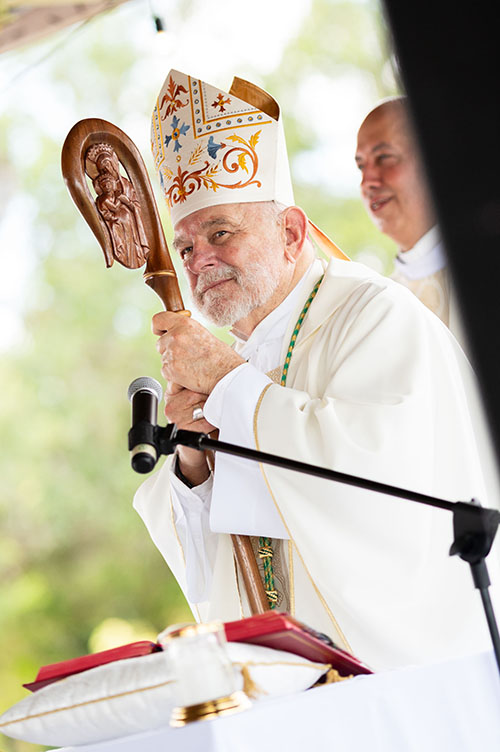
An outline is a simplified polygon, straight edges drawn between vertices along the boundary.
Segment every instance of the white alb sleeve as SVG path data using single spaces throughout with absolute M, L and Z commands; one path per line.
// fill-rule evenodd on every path
M 212 475 L 203 483 L 190 489 L 170 470 L 171 495 L 176 529 L 184 552 L 186 569 L 187 593 L 188 600 L 193 603 L 199 603 L 207 600 L 210 589 L 217 544 L 217 534 L 211 531 L 209 523 L 210 509 L 213 480 Z

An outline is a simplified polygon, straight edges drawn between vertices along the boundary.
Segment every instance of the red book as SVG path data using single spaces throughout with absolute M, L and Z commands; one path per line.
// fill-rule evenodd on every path
M 39 669 L 35 681 L 21 685 L 32 692 L 46 685 L 74 674 L 82 672 L 95 667 L 119 660 L 141 656 L 161 650 L 161 645 L 148 641 L 139 641 L 132 643 L 95 653 L 44 666 Z
M 287 614 L 273 611 L 268 611 L 262 614 L 237 621 L 225 623 L 227 641 L 251 643 L 289 652 L 308 659 L 313 662 L 328 663 L 343 676 L 374 673 L 371 669 L 354 656 L 333 644 L 327 636 L 321 634 Z
M 293 653 L 314 662 L 329 663 L 343 675 L 372 674 L 371 670 L 354 656 L 337 647 L 326 637 L 316 632 L 287 614 L 269 611 L 262 614 L 236 621 L 224 623 L 228 642 L 240 642 L 251 643 Z M 27 689 L 34 691 L 53 682 L 110 662 L 146 655 L 163 649 L 159 644 L 148 641 L 139 641 L 111 649 L 44 666 L 40 668 L 34 681 L 22 685 Z

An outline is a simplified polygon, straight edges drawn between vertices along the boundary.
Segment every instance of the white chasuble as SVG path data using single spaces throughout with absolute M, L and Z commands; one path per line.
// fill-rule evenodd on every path
M 455 501 L 478 498 L 488 506 L 462 373 L 471 370 L 464 355 L 444 325 L 401 286 L 353 262 L 332 260 L 300 331 L 292 357 L 286 389 L 263 378 L 251 365 L 240 367 L 224 390 L 222 412 L 232 420 L 220 419 L 220 440 L 233 442 L 236 424 L 244 425 L 258 449 Z M 452 516 L 449 512 L 268 466 L 261 466 L 268 494 L 264 503 L 272 504 L 286 530 L 292 612 L 299 619 L 330 636 L 376 669 L 433 661 L 490 647 L 479 596 L 473 587 L 468 565 L 447 553 L 452 542 Z M 144 482 L 133 501 L 155 542 L 186 593 L 186 576 L 170 498 L 168 458 L 163 468 Z M 234 566 L 229 530 L 219 533 L 210 590 L 206 601 L 193 607 L 198 618 L 234 619 L 249 612 Z M 304 284 L 300 302 L 289 319 L 282 359 L 303 305 L 311 290 Z M 231 502 L 237 510 L 239 491 L 247 482 L 245 466 L 240 467 L 238 487 L 231 491 Z M 490 571 L 493 582 L 498 584 L 498 572 Z M 245 462 L 251 475 L 257 469 Z

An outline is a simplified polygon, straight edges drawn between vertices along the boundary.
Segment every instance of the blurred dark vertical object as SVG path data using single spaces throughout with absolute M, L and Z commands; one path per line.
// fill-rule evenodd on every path
M 154 23 L 157 33 L 160 33 L 164 31 L 164 26 L 161 17 L 155 15 L 153 18 Z
M 424 160 L 469 345 L 469 351 L 479 380 L 497 459 L 500 464 L 500 189 L 500 99 L 499 95 L 500 49 L 496 4 L 483 0 L 462 4 L 445 0 L 419 0 L 415 2 L 384 0 L 385 13 L 392 35 L 394 48 Z

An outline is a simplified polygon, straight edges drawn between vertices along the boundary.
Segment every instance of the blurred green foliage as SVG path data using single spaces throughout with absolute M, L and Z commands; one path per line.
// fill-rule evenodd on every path
M 0 712 L 27 694 L 20 684 L 32 680 L 41 665 L 66 659 L 121 642 L 152 637 L 168 624 L 192 618 L 178 587 L 130 503 L 140 480 L 130 469 L 126 442 L 130 419 L 126 391 L 131 379 L 146 374 L 161 378 L 149 318 L 162 306 L 138 274 L 116 265 L 106 272 L 100 248 L 69 198 L 60 173 L 61 131 L 26 122 L 26 111 L 13 109 L 4 115 L 0 128 L 1 154 L 23 137 L 31 139 L 31 158 L 0 163 L 21 199 L 18 221 L 28 229 L 31 241 L 29 288 L 23 310 L 26 336 L 3 354 L 0 375 L 0 475 L 1 479 L 0 616 L 2 647 L 0 654 Z M 365 81 L 372 100 L 394 92 L 395 83 L 387 73 L 389 62 L 384 25 L 377 4 L 360 1 L 315 0 L 296 38 L 291 40 L 277 69 L 269 72 L 262 84 L 281 102 L 291 157 L 315 148 L 315 140 L 293 108 L 298 82 L 317 71 L 330 78 L 352 69 Z M 126 13 L 121 27 L 112 26 L 109 16 L 97 20 L 72 42 L 71 55 L 55 55 L 49 66 L 52 85 L 66 103 L 67 130 L 80 117 L 104 117 L 122 127 L 134 108 L 143 119 L 146 144 L 149 114 L 156 92 L 154 80 L 139 86 L 132 72 L 141 52 L 132 45 L 134 29 L 128 27 Z M 385 271 L 391 266 L 391 244 L 374 230 L 357 197 L 344 197 L 312 187 L 296 178 L 296 201 L 353 258 L 373 251 Z M 20 752 L 37 748 L 0 735 L 0 745 L 5 752 Z M 186 24 L 197 3 L 186 3 Z M 2 248 L 2 258 L 16 249 Z M 228 60 L 228 81 L 233 70 Z

